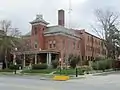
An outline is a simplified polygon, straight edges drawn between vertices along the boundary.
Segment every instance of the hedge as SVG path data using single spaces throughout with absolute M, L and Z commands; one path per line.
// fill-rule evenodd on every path
M 52 62 L 52 66 L 54 69 L 57 68 L 57 67 L 59 64 L 58 60 L 53 60 Z
M 75 75 L 76 73 L 76 69 L 63 69 L 63 71 L 62 69 L 60 73 L 60 70 L 58 70 L 54 73 L 56 74 L 69 75 Z M 78 74 L 80 75 L 84 75 L 84 71 L 80 69 L 78 69 Z
M 43 69 L 47 69 L 48 67 L 46 63 L 41 63 L 43 64 L 36 64 L 32 65 L 32 69 L 35 70 Z
M 15 65 L 11 64 L 9 67 L 9 69 L 13 70 L 17 69 L 15 70 L 19 70 L 19 67 L 22 67 L 22 65 Z
M 109 59 L 105 59 L 101 60 L 93 62 L 92 68 L 95 70 L 103 70 L 104 71 L 106 69 L 111 69 L 112 68 L 113 60 Z
M 0 72 L 13 72 L 15 70 L 7 69 L 0 69 Z

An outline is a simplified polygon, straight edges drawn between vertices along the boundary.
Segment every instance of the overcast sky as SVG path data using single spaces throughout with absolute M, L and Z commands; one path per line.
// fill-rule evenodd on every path
M 31 29 L 31 27 L 29 23 L 31 21 L 35 18 L 36 14 L 43 14 L 45 20 L 49 22 L 51 26 L 52 25 L 57 25 L 57 10 L 62 9 L 64 9 L 66 13 L 66 27 L 68 26 L 68 22 L 69 20 L 68 16 L 69 4 L 69 0 L 0 0 L 0 20 L 7 19 L 12 21 L 12 23 L 13 27 L 18 28 L 24 34 L 30 31 Z M 111 8 L 114 10 L 120 10 L 120 0 L 71 0 L 71 6 L 72 10 L 71 15 L 71 24 L 70 24 L 72 28 L 76 28 L 81 29 L 83 28 L 87 30 L 86 31 L 92 32 L 90 25 L 95 21 L 94 16 L 94 10 L 98 8 Z

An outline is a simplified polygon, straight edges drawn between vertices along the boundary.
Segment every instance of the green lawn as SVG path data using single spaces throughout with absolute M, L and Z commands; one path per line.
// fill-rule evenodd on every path
M 76 74 L 76 70 L 74 69 L 62 69 L 64 70 L 59 71 L 61 70 L 58 70 L 54 73 L 56 74 L 69 75 L 75 75 Z M 77 70 L 79 75 L 83 75 L 84 73 L 79 69 Z
M 13 72 L 15 70 L 5 69 L 0 69 L 0 72 Z
M 57 69 L 40 69 L 38 70 L 24 70 L 20 73 L 25 74 L 29 74 L 33 75 L 37 74 L 35 75 L 39 74 L 37 75 L 42 74 L 49 74 L 53 72 L 55 72 L 52 74 L 55 74 L 60 75 L 58 74 L 65 75 L 75 75 L 76 73 L 76 69 L 61 69 L 63 70 Z M 0 70 L 0 72 L 12 72 L 15 70 L 5 69 L 4 70 Z M 82 70 L 80 69 L 78 69 L 78 73 L 79 75 L 83 75 L 84 74 Z

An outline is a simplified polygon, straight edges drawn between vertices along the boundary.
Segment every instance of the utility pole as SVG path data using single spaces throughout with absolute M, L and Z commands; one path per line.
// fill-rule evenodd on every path
M 71 27 L 71 11 L 72 13 L 71 4 L 71 0 L 69 0 L 69 8 L 68 12 L 69 16 L 69 30 Z

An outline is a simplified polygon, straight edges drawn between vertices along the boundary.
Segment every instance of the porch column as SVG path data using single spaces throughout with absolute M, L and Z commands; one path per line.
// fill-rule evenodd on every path
M 49 53 L 49 66 L 51 65 L 51 61 L 52 57 L 51 59 L 51 53 Z
M 51 64 L 51 53 L 47 53 L 47 65 L 50 66 Z
M 35 64 L 37 64 L 37 54 L 35 54 Z
M 23 67 L 25 67 L 25 55 L 24 53 L 23 62 Z
M 49 54 L 47 52 L 47 65 L 49 65 Z

